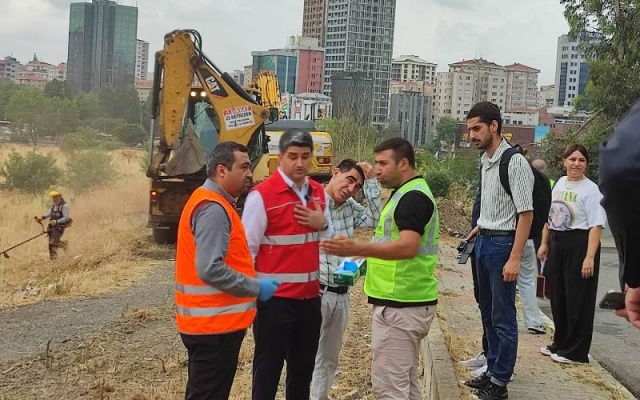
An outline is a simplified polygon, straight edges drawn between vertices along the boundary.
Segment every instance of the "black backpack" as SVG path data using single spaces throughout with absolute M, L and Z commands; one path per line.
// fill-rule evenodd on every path
M 533 219 L 529 235 L 530 240 L 541 236 L 544 225 L 548 220 L 551 202 L 551 187 L 549 178 L 544 174 L 529 164 L 534 176 L 534 185 L 532 197 L 533 201 Z M 513 147 L 505 150 L 500 159 L 499 174 L 501 184 L 508 195 L 512 197 L 508 176 L 508 166 L 512 156 L 517 153 L 523 154 L 518 148 Z

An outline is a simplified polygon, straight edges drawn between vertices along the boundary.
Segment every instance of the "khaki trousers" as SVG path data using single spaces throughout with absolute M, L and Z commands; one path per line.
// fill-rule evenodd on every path
M 421 340 L 427 336 L 432 321 L 436 313 L 436 305 L 415 307 L 397 308 L 385 306 L 374 306 L 372 321 L 372 368 L 371 377 L 375 400 L 399 400 L 403 399 L 412 400 L 418 400 L 422 399 L 419 375 L 419 359 Z

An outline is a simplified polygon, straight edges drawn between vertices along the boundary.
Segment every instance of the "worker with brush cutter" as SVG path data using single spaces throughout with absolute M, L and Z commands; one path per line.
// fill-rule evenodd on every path
M 62 248 L 66 251 L 68 245 L 67 241 L 61 241 L 61 237 L 67 227 L 69 227 L 72 220 L 70 217 L 69 207 L 63 198 L 60 192 L 56 191 L 51 191 L 49 194 L 53 203 L 47 213 L 40 217 L 35 217 L 35 220 L 39 223 L 49 218 L 49 223 L 47 227 L 47 234 L 49 238 L 49 246 L 48 244 L 50 259 L 55 260 L 57 257 L 57 249 Z

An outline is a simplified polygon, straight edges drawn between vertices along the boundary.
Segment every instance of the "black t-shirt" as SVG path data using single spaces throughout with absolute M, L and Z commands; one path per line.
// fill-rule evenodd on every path
M 435 209 L 434 204 L 427 195 L 419 191 L 410 191 L 402 196 L 394 212 L 394 220 L 400 231 L 409 230 L 416 232 L 421 236 L 424 234 L 425 228 L 432 217 Z M 380 299 L 369 297 L 368 301 L 370 304 L 400 308 L 407 307 L 427 306 L 437 304 L 437 300 L 425 302 L 411 303 L 407 303 Z M 404 183 L 403 185 L 412 180 L 417 179 L 421 179 L 421 177 L 417 176 Z M 396 192 L 394 191 L 391 196 Z

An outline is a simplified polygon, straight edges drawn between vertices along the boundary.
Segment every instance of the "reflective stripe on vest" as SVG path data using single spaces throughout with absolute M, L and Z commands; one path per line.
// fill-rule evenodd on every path
M 319 232 L 313 232 L 311 233 L 302 234 L 284 235 L 265 235 L 262 240 L 261 244 L 270 245 L 290 245 L 303 244 L 311 242 L 319 242 Z
M 190 307 L 176 306 L 176 312 L 182 315 L 196 317 L 213 317 L 221 315 L 247 311 L 251 310 L 256 307 L 256 302 L 248 302 L 239 304 L 217 307 Z
M 306 273 L 266 273 L 256 272 L 256 278 L 268 278 L 275 279 L 283 283 L 305 283 L 314 281 L 319 279 L 319 274 L 320 273 L 317 271 Z
M 224 293 L 220 290 L 210 286 L 192 285 L 185 285 L 177 283 L 176 282 L 176 286 L 175 290 L 182 293 L 186 294 L 201 295 L 210 295 Z

